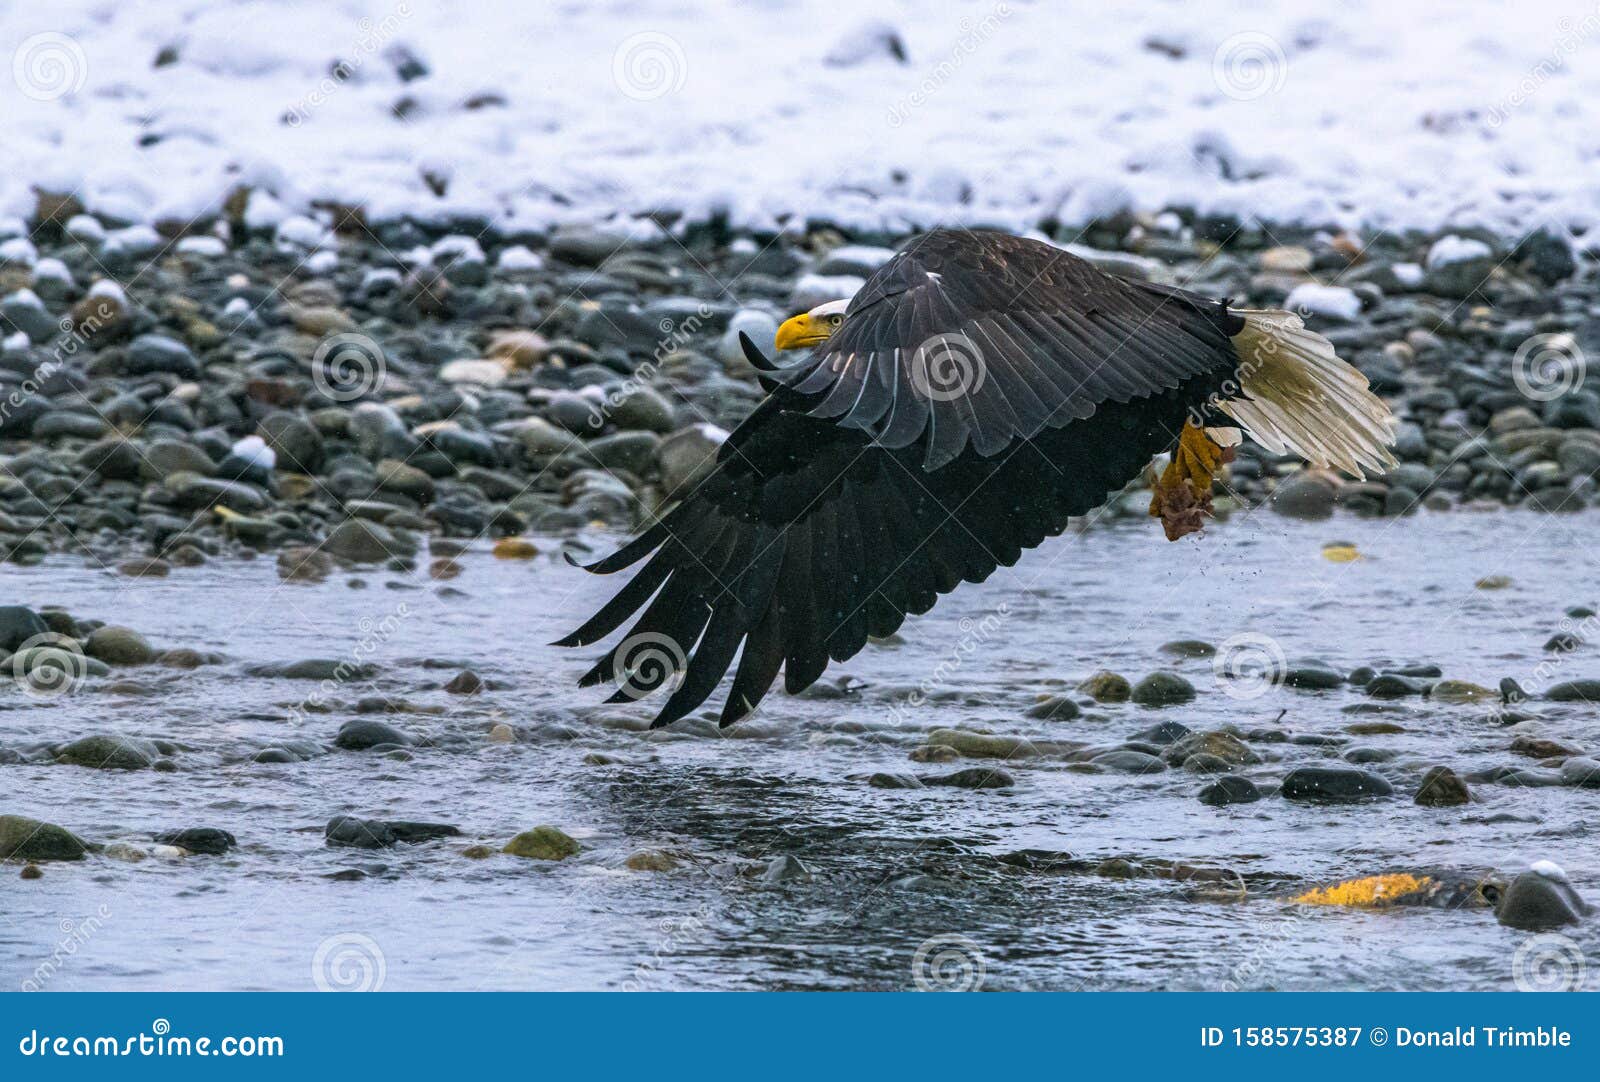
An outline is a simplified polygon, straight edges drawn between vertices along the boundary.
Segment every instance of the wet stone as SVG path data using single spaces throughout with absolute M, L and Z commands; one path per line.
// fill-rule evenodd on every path
M 1384 673 L 1373 678 L 1366 686 L 1365 691 L 1371 698 L 1390 699 L 1421 695 L 1427 688 L 1420 680 L 1392 673 Z
M 376 747 L 395 746 L 408 746 L 414 743 L 411 737 L 394 727 L 378 721 L 369 719 L 355 719 L 342 724 L 334 741 L 336 746 L 348 750 L 368 750 Z
M 1108 703 L 1125 702 L 1130 699 L 1132 690 L 1126 678 L 1111 672 L 1102 670 L 1093 674 L 1079 685 L 1078 690 L 1086 694 L 1097 702 Z
M 977 789 L 993 789 L 1014 787 L 1015 782 L 1012 776 L 1006 772 L 997 768 L 979 768 L 964 769 L 947 775 L 925 775 L 920 778 L 921 784 L 926 786 Z
M 1166 671 L 1157 671 L 1146 676 L 1132 689 L 1131 700 L 1136 704 L 1153 707 L 1173 705 L 1191 701 L 1195 696 L 1194 686 L 1186 679 L 1178 674 Z
M 1031 718 L 1050 720 L 1065 721 L 1077 718 L 1082 713 L 1077 704 L 1064 696 L 1048 696 L 1028 709 L 1025 715 Z
M 561 861 L 580 852 L 579 843 L 556 827 L 543 825 L 517 835 L 508 842 L 501 852 L 522 858 L 552 861 Z
M 1292 771 L 1284 778 L 1280 791 L 1286 799 L 1310 803 L 1347 803 L 1391 795 L 1394 791 L 1389 782 L 1380 775 L 1354 768 L 1326 767 L 1301 767 Z
M 1201 803 L 1211 806 L 1223 806 L 1231 804 L 1256 802 L 1261 799 L 1261 793 L 1252 781 L 1241 776 L 1229 774 L 1216 779 L 1201 790 L 1198 798 Z
M 1471 802 L 1471 793 L 1465 782 L 1450 768 L 1442 766 L 1430 767 L 1424 775 L 1414 801 L 1418 805 L 1426 807 L 1445 807 L 1465 805 Z
M 18 815 L 0 815 L 0 860 L 15 859 L 33 861 L 63 860 L 74 861 L 82 859 L 87 849 L 86 844 L 74 834 L 57 825 Z
M 159 844 L 179 847 L 193 853 L 212 855 L 223 855 L 237 844 L 235 837 L 228 831 L 217 828 L 199 827 L 159 832 L 152 835 L 152 840 Z
M 902 773 L 893 773 L 879 772 L 871 775 L 868 779 L 868 785 L 874 788 L 887 789 L 920 789 L 924 788 L 923 782 L 914 775 Z
M 1584 756 L 1574 756 L 1563 763 L 1560 769 L 1560 777 L 1564 784 L 1587 788 L 1600 788 L 1600 761 Z
M 1579 923 L 1592 912 L 1593 907 L 1579 895 L 1563 873 L 1553 870 L 1549 872 L 1533 871 L 1525 872 L 1515 877 L 1505 890 L 1496 908 L 1496 916 L 1501 924 L 1522 930 L 1541 931 Z
M 1102 753 L 1091 758 L 1089 762 L 1104 769 L 1132 774 L 1157 773 L 1166 770 L 1166 764 L 1156 756 L 1133 750 L 1119 749 Z

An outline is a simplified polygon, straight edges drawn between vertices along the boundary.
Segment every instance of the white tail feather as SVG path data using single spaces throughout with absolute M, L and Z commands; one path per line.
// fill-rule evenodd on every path
M 1222 401 L 1217 406 L 1238 422 L 1255 441 L 1274 454 L 1293 454 L 1317 468 L 1335 468 L 1359 479 L 1388 472 L 1397 462 L 1388 449 L 1394 443 L 1397 421 L 1384 402 L 1368 389 L 1368 381 L 1360 371 L 1338 358 L 1329 340 L 1305 328 L 1299 316 L 1281 310 L 1239 310 L 1247 325 L 1234 339 L 1240 359 L 1240 384 L 1244 397 Z

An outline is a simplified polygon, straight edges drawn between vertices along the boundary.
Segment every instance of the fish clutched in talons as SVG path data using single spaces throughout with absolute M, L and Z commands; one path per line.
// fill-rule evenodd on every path
M 1203 428 L 1190 421 L 1185 425 L 1168 464 L 1154 484 L 1148 514 L 1160 519 L 1167 539 L 1173 541 L 1203 528 L 1203 519 L 1212 514 L 1212 494 L 1213 480 L 1224 464 L 1233 461 L 1240 435 L 1237 429 Z

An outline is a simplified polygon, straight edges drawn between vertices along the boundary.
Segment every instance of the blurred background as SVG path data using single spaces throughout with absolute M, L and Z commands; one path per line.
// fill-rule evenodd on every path
M 1027 226 L 1172 206 L 1306 224 L 1513 227 L 1537 218 L 1588 226 L 1600 210 L 1596 188 L 1600 13 L 1589 0 L 1494 3 L 1257 0 L 1251 3 L 845 2 L 806 0 L 439 3 L 435 0 L 234 0 L 157 3 L 65 0 L 46 6 L 14 2 L 0 6 L 0 35 L 12 77 L 0 80 L 5 167 L 0 173 L 0 213 L 27 217 L 33 187 L 80 191 L 90 209 L 134 220 L 196 217 L 216 210 L 239 185 L 257 192 L 248 209 L 258 222 L 322 199 L 365 206 L 369 215 L 481 216 L 528 227 L 615 214 L 727 215 L 735 226 L 770 230 L 806 217 L 886 230 L 951 221 Z

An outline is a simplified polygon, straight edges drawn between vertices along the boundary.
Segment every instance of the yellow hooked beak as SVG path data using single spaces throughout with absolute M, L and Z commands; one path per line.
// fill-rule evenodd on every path
M 811 346 L 824 341 L 831 336 L 836 324 L 825 318 L 816 318 L 807 313 L 802 313 L 787 320 L 778 327 L 775 339 L 775 348 L 780 351 Z

